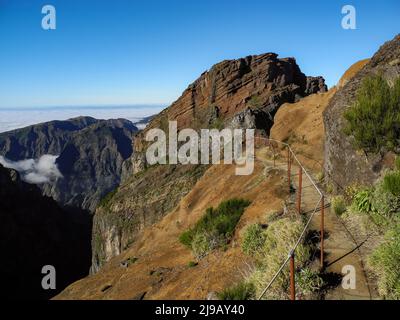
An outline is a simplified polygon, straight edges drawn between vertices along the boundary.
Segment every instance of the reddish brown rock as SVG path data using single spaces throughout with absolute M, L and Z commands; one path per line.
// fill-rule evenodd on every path
M 257 113 L 258 120 L 253 122 L 259 124 L 258 129 L 262 129 L 268 133 L 273 121 L 273 117 L 279 107 L 286 102 L 293 102 L 304 96 L 321 91 L 326 91 L 326 86 L 322 77 L 306 77 L 301 71 L 294 58 L 285 58 L 279 59 L 277 54 L 273 53 L 250 56 L 236 60 L 228 60 L 220 62 L 204 73 L 184 91 L 180 98 L 153 119 L 145 130 L 139 134 L 135 142 L 135 152 L 140 152 L 144 149 L 143 138 L 146 131 L 152 128 L 160 128 L 166 130 L 168 126 L 168 120 L 176 120 L 178 124 L 178 130 L 184 128 L 192 128 L 196 129 L 225 126 L 229 125 L 232 121 L 239 122 L 234 118 L 242 112 L 244 116 L 250 112 L 245 110 L 262 110 Z

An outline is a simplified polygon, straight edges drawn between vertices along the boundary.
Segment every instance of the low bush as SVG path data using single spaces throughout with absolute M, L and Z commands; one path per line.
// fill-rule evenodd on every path
M 400 212 L 400 197 L 394 195 L 390 192 L 387 192 L 382 182 L 381 182 L 376 185 L 373 195 L 373 205 L 377 212 L 384 217 L 389 219 L 399 212 Z
M 336 215 L 340 216 L 341 215 L 346 211 L 346 206 L 345 201 L 343 196 L 334 196 L 336 197 L 332 197 L 331 202 L 332 208 Z
M 372 76 L 364 79 L 359 90 L 357 92 L 354 104 L 344 113 L 344 117 L 347 121 L 344 130 L 345 133 L 354 137 L 354 141 L 355 147 L 362 149 L 367 152 L 377 153 L 383 148 L 394 151 L 397 147 L 400 136 L 400 77 L 396 80 L 394 86 L 390 87 L 387 81 L 382 76 Z
M 227 242 L 232 236 L 238 222 L 245 209 L 250 203 L 250 201 L 242 199 L 237 199 L 235 198 L 222 202 L 216 209 L 212 208 L 208 208 L 204 216 L 198 221 L 194 227 L 181 234 L 179 238 L 180 242 L 193 250 L 194 255 L 198 258 L 202 258 L 215 248 Z
M 352 204 L 353 208 L 363 213 L 368 213 L 374 211 L 375 209 L 373 205 L 372 198 L 372 189 L 364 189 L 359 191 L 354 195 Z
M 264 231 L 260 225 L 258 224 L 253 224 L 249 226 L 248 226 L 245 231 L 243 237 L 241 246 L 244 253 L 249 254 L 247 255 L 253 256 L 257 255 L 260 251 L 265 242 L 265 236 Z
M 393 172 L 389 172 L 384 176 L 383 183 L 383 190 L 390 193 L 395 196 L 400 196 L 400 172 L 394 171 Z
M 272 222 L 265 231 L 265 241 L 260 253 L 257 257 L 257 267 L 254 272 L 250 275 L 249 280 L 254 285 L 257 296 L 261 294 L 265 287 L 279 269 L 281 265 L 286 258 L 290 250 L 296 243 L 304 227 L 304 222 L 299 216 L 291 218 L 286 217 Z M 287 265 L 284 271 L 280 274 L 263 298 L 268 299 L 288 299 L 289 276 L 288 267 Z M 310 248 L 302 242 L 297 248 L 296 253 L 296 262 L 297 266 L 303 266 L 310 256 Z
M 400 225 L 398 225 L 388 231 L 385 237 L 386 241 L 373 252 L 369 259 L 369 265 L 372 270 L 378 277 L 378 288 L 379 294 L 388 299 L 400 299 L 400 267 L 399 269 L 400 261 Z
M 254 285 L 250 283 L 246 282 L 242 282 L 238 284 L 229 288 L 227 288 L 217 294 L 218 298 L 222 300 L 250 300 L 255 298 L 255 292 Z
M 223 239 L 214 232 L 210 232 L 210 233 L 204 231 L 202 232 L 198 232 L 194 234 L 193 239 L 191 243 L 191 248 L 194 256 L 199 260 L 205 257 L 208 253 L 222 244 L 223 244 Z
M 262 101 L 261 97 L 257 95 L 253 95 L 248 102 L 248 105 L 253 109 L 257 109 L 261 107 L 262 105 Z
M 315 293 L 319 292 L 322 287 L 324 283 L 318 272 L 312 270 L 308 267 L 305 267 L 296 274 L 296 290 L 297 294 L 301 296 L 303 300 L 304 299 L 311 299 Z
M 330 182 L 326 184 L 326 192 L 330 194 L 334 192 L 334 187 L 333 183 Z

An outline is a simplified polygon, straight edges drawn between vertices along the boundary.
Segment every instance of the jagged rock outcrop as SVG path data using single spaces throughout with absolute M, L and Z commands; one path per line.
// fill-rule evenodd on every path
M 307 96 L 308 95 L 320 92 L 323 93 L 327 92 L 328 90 L 328 88 L 323 77 L 319 76 L 320 77 L 307 77 L 306 88 L 305 92 Z
M 131 156 L 133 150 L 132 145 L 132 135 L 138 130 L 130 121 L 123 119 L 99 120 L 89 117 L 79 117 L 64 121 L 53 121 L 7 132 L 0 134 L 0 154 L 13 161 L 24 160 L 30 158 L 38 158 L 45 154 L 59 155 L 56 162 L 63 177 L 49 183 L 39 185 L 44 194 L 52 197 L 61 204 L 65 206 L 79 207 L 86 210 L 94 211 L 101 198 L 120 184 L 123 167 L 123 162 Z
M 42 196 L 40 189 L 33 185 L 23 182 L 15 170 L 7 169 L 0 165 L 0 249 L 1 255 L 0 272 L 2 276 L 2 288 L 0 295 L 1 299 L 46 299 L 52 297 L 63 289 L 69 284 L 87 275 L 90 267 L 91 249 L 90 245 L 91 217 L 75 211 L 65 212 L 53 199 Z M 42 290 L 41 281 L 44 276 L 41 272 L 44 265 L 53 265 L 56 270 L 56 290 Z
M 335 188 L 342 188 L 352 183 L 356 183 L 368 185 L 377 179 L 382 171 L 393 156 L 383 151 L 379 154 L 366 154 L 359 150 L 355 150 L 352 143 L 352 138 L 343 133 L 344 120 L 343 115 L 344 111 L 353 103 L 357 91 L 360 86 L 363 79 L 370 75 L 379 74 L 389 81 L 391 81 L 400 76 L 400 34 L 391 41 L 385 43 L 371 59 L 362 63 L 362 69 L 352 78 L 345 82 L 341 82 L 342 88 L 338 91 L 330 102 L 324 114 L 325 136 L 325 159 L 324 168 L 328 178 L 330 178 Z
M 161 166 L 147 168 L 145 153 L 147 143 L 144 138 L 149 129 L 158 128 L 168 132 L 168 121 L 176 120 L 178 129 L 189 128 L 197 130 L 205 128 L 256 128 L 267 134 L 273 123 L 274 114 L 283 103 L 295 101 L 308 94 L 320 91 L 320 87 L 307 86 L 307 78 L 301 71 L 294 58 L 279 58 L 274 52 L 235 60 L 228 60 L 220 62 L 204 73 L 184 91 L 180 98 L 169 107 L 154 117 L 146 128 L 135 135 L 133 156 L 124 165 L 123 184 L 108 203 L 107 210 L 99 207 L 94 217 L 93 248 L 93 272 L 97 271 L 105 262 L 123 250 L 145 226 L 156 222 L 179 202 L 182 197 L 190 190 L 205 170 L 205 166 Z M 323 84 L 323 78 L 318 78 L 318 85 Z M 185 188 L 179 185 L 184 182 Z M 137 175 L 129 177 L 133 173 Z

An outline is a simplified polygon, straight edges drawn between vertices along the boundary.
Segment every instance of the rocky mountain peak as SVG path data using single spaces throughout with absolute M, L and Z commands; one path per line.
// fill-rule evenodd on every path
M 143 162 L 141 155 L 145 145 L 143 137 L 150 128 L 159 128 L 166 131 L 168 126 L 168 119 L 177 121 L 178 129 L 187 128 L 192 128 L 197 130 L 202 128 L 229 127 L 243 126 L 247 123 L 258 124 L 257 129 L 263 130 L 267 135 L 273 123 L 273 116 L 281 105 L 286 102 L 294 102 L 307 95 L 319 92 L 325 92 L 327 88 L 323 77 L 308 77 L 301 71 L 294 58 L 279 58 L 277 53 L 267 53 L 258 55 L 253 55 L 234 60 L 225 60 L 213 66 L 190 85 L 174 103 L 152 119 L 146 129 L 138 133 L 135 139 L 135 153 L 131 167 L 134 171 L 141 167 L 137 162 Z M 245 119 L 250 114 L 254 119 Z

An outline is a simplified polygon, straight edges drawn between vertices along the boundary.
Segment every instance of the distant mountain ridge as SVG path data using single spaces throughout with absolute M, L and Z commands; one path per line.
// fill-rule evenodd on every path
M 59 155 L 72 134 L 100 121 L 91 117 L 78 117 L 73 119 L 63 120 L 56 120 L 42 123 L 6 132 L 0 133 L 0 154 L 11 160 L 16 161 L 29 158 L 37 158 L 44 154 Z
M 0 154 L 11 161 L 18 161 L 32 158 L 36 159 L 46 154 L 59 155 L 56 162 L 63 177 L 54 182 L 39 185 L 45 195 L 51 196 L 61 204 L 66 206 L 79 207 L 86 210 L 94 211 L 101 198 L 120 184 L 123 162 L 131 156 L 133 150 L 132 145 L 133 134 L 139 130 L 129 120 L 123 119 L 100 120 L 90 117 L 79 117 L 63 121 L 51 121 L 14 130 L 0 134 Z

